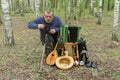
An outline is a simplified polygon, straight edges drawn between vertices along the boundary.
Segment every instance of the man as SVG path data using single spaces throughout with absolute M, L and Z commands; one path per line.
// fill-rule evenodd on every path
M 40 34 L 41 38 L 40 38 L 42 42 L 42 44 L 43 44 L 48 41 L 49 44 L 50 41 L 49 40 L 45 41 L 47 39 L 48 39 L 49 36 L 51 38 L 53 39 L 53 44 L 55 47 L 55 43 L 56 44 L 59 32 L 61 26 L 63 26 L 63 23 L 59 17 L 54 15 L 55 14 L 51 11 L 45 11 L 44 16 L 39 17 L 36 19 L 28 23 L 28 27 L 32 29 L 39 29 L 40 30 Z M 46 38 L 45 37 L 46 33 L 47 35 L 48 37 Z

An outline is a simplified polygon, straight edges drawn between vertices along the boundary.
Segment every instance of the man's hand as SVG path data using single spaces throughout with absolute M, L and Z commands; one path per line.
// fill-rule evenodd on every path
M 50 29 L 49 33 L 54 34 L 56 33 L 55 29 Z
M 39 24 L 38 27 L 38 29 L 44 29 L 45 27 L 45 25 L 43 24 Z

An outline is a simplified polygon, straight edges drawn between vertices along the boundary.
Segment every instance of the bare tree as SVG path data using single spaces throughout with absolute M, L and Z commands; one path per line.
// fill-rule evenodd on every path
M 118 22 L 119 10 L 119 0 L 115 0 L 114 11 L 114 21 L 112 33 L 112 40 L 117 41 L 118 41 L 117 34 Z
M 5 44 L 8 45 L 14 45 L 14 39 L 13 34 L 12 23 L 9 10 L 9 5 L 8 0 L 1 0 L 2 9 L 4 21 L 5 29 Z
M 102 4 L 103 0 L 100 0 L 100 6 L 98 18 L 98 24 L 101 24 L 102 22 Z

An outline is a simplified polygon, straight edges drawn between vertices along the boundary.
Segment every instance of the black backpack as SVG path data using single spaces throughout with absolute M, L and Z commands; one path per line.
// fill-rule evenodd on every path
M 79 57 L 80 61 L 84 61 L 85 63 L 85 65 L 88 61 L 88 56 L 87 49 L 86 42 L 82 37 L 79 43 L 78 42 L 78 47 Z

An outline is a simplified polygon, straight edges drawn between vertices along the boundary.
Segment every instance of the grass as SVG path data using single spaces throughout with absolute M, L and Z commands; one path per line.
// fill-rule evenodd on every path
M 4 45 L 4 26 L 0 24 L 0 32 L 1 30 L 0 37 L 0 80 L 27 80 L 25 79 L 32 80 L 46 80 L 50 79 L 55 80 L 81 80 L 119 80 L 120 70 L 119 71 L 120 64 L 117 63 L 120 63 L 120 49 L 120 44 L 116 44 L 111 41 L 112 30 L 113 24 L 113 13 L 111 10 L 108 14 L 108 12 L 104 12 L 103 15 L 103 20 L 101 25 L 96 24 L 98 19 L 92 16 L 88 15 L 82 16 L 79 21 L 72 21 L 77 23 L 76 24 L 76 25 L 80 24 L 82 28 L 80 32 L 81 32 L 81 38 L 82 36 L 85 40 L 86 39 L 89 57 L 90 62 L 91 61 L 97 61 L 98 65 L 97 69 L 88 68 L 79 66 L 80 67 L 73 67 L 72 69 L 64 71 L 63 70 L 59 70 L 56 66 L 53 66 L 45 65 L 45 70 L 41 71 L 39 70 L 41 57 L 42 51 L 42 46 L 39 37 L 39 32 L 38 30 L 28 29 L 27 24 L 30 20 L 35 19 L 35 14 L 29 13 L 25 14 L 24 18 L 18 15 L 20 14 L 12 14 L 13 28 L 14 33 L 15 45 L 10 47 Z M 120 36 L 120 28 L 118 28 L 118 38 L 120 39 L 119 34 Z M 60 16 L 63 20 L 64 22 L 64 17 L 61 12 Z

